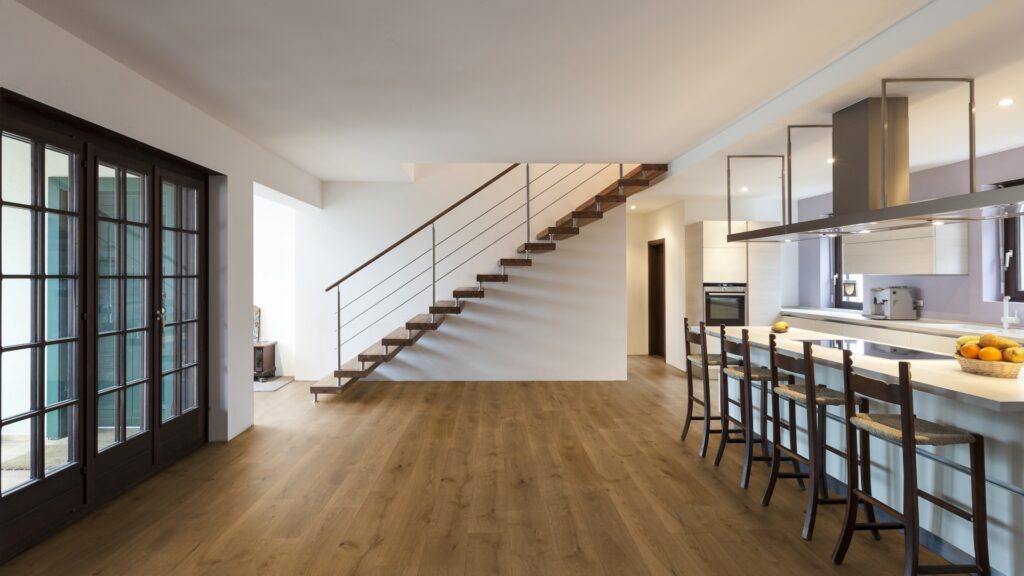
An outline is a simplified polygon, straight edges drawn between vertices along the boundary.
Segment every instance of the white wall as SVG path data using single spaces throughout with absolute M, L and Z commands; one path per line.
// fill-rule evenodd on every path
M 292 375 L 295 369 L 295 287 L 297 280 L 295 269 L 295 209 L 281 202 L 279 193 L 257 184 L 254 191 L 254 222 L 253 245 L 254 252 L 253 277 L 254 304 L 261 308 L 261 341 L 276 341 L 276 375 Z
M 215 178 L 211 185 L 211 249 L 210 436 L 213 440 L 228 440 L 252 425 L 251 350 L 252 254 L 252 188 L 255 180 L 314 205 L 320 205 L 320 182 L 262 147 L 14 1 L 0 0 L 0 85 L 57 108 L 218 171 L 227 177 Z
M 462 316 L 450 316 L 437 334 L 429 334 L 376 372 L 375 378 L 418 380 L 621 380 L 626 376 L 625 216 L 621 207 L 600 222 L 584 227 L 579 237 L 559 242 L 555 252 L 536 256 L 533 268 L 509 269 L 509 284 L 487 284 L 487 298 L 469 302 Z M 436 167 L 409 184 L 331 183 L 325 186 L 322 210 L 307 207 L 297 211 L 297 275 L 305 280 L 297 286 L 297 378 L 317 380 L 332 372 L 336 363 L 334 323 L 335 293 L 324 293 L 324 288 L 505 168 L 507 165 L 456 165 Z M 524 211 L 517 208 L 526 194 L 517 190 L 525 181 L 525 169 L 521 167 L 437 223 L 438 242 L 503 197 L 512 198 L 437 248 L 439 259 L 502 216 L 512 216 L 438 265 L 438 278 L 507 231 L 515 231 L 438 283 L 437 299 L 450 299 L 452 287 L 474 285 L 476 273 L 498 273 L 497 259 L 515 256 L 515 248 L 525 240 Z M 414 264 L 342 313 L 343 322 L 353 321 L 341 331 L 345 339 L 355 338 L 342 348 L 345 362 L 415 315 L 427 312 L 431 291 L 416 292 L 429 285 L 430 273 L 421 275 L 382 304 L 357 318 L 367 306 L 430 266 L 429 255 L 420 257 Z M 534 232 L 553 222 L 617 176 L 616 168 L 583 183 L 602 166 L 594 165 L 570 174 L 572 166 L 558 167 L 533 185 Z M 430 247 L 429 229 L 343 284 L 343 300 L 346 304 Z M 543 207 L 579 183 L 579 188 L 545 211 Z M 551 166 L 532 165 L 534 179 Z M 381 323 L 369 324 L 385 314 Z

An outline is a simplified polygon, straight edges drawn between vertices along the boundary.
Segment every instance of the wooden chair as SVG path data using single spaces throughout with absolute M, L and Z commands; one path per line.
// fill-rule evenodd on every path
M 987 519 L 984 456 L 984 438 L 980 435 L 918 418 L 914 414 L 909 362 L 899 362 L 899 384 L 893 384 L 854 373 L 851 352 L 844 351 L 844 380 L 847 419 L 846 432 L 849 454 L 847 476 L 850 489 L 843 528 L 833 554 L 833 563 L 842 564 L 855 531 L 869 529 L 903 529 L 905 535 L 904 574 L 908 576 L 926 573 L 975 573 L 985 576 L 991 575 L 987 537 Z M 919 497 L 972 523 L 975 549 L 975 563 L 967 565 L 941 565 L 921 566 L 919 559 L 919 526 L 918 503 Z M 970 451 L 970 473 L 972 500 L 972 511 L 919 489 L 917 483 L 916 454 L 918 445 L 947 445 L 968 443 Z M 858 430 L 900 444 L 904 483 L 902 513 L 877 500 L 857 486 L 856 470 Z M 858 413 L 854 409 L 856 395 L 898 406 L 899 413 L 890 415 Z M 897 521 L 886 523 L 857 523 L 857 507 L 863 500 L 893 516 Z
M 714 464 L 718 467 L 728 443 L 744 443 L 744 464 L 741 476 L 740 487 L 747 489 L 753 461 L 770 461 L 766 437 L 767 427 L 767 415 L 766 411 L 768 383 L 771 378 L 770 368 L 752 365 L 750 357 L 749 329 L 742 329 L 742 342 L 734 342 L 727 339 L 724 325 L 719 328 L 722 347 L 720 370 L 720 407 L 722 435 Z M 761 388 L 760 435 L 755 435 L 752 400 L 754 382 L 761 382 Z M 728 383 L 730 379 L 738 380 L 739 384 L 740 399 L 730 398 Z M 755 441 L 761 446 L 761 456 L 754 456 L 753 448 Z M 732 415 L 731 406 L 735 406 L 739 409 L 738 419 Z M 732 434 L 741 434 L 740 438 L 734 438 Z M 734 364 L 730 364 L 730 357 L 734 357 Z M 736 424 L 739 428 L 732 428 L 731 424 Z
M 707 402 L 710 396 L 710 367 L 720 364 L 720 355 L 707 354 L 707 343 L 706 326 L 704 322 L 699 322 L 699 333 L 691 332 L 688 318 L 684 318 L 686 367 L 688 395 L 687 400 L 687 411 L 683 428 L 680 439 L 684 441 L 688 433 L 691 421 L 695 419 L 703 422 L 703 434 L 699 453 L 702 458 L 706 456 L 710 434 L 721 433 L 720 429 L 712 429 L 710 425 L 712 420 L 721 420 L 721 416 L 713 416 Z M 703 394 L 701 398 L 695 397 L 694 388 L 693 370 L 694 366 L 699 366 L 701 373 L 702 390 Z M 702 407 L 702 414 L 698 416 L 693 415 L 695 403 Z M 698 354 L 694 352 L 691 345 L 697 345 L 700 349 Z
M 845 405 L 845 397 L 842 393 L 817 384 L 815 379 L 813 349 L 811 342 L 803 342 L 802 359 L 778 351 L 775 334 L 769 334 L 770 365 L 772 384 L 772 412 L 773 444 L 771 474 L 762 499 L 762 506 L 769 506 L 778 478 L 796 479 L 803 489 L 803 478 L 810 480 L 802 536 L 806 540 L 812 539 L 818 505 L 823 504 L 846 504 L 846 498 L 830 498 L 826 482 L 826 452 L 831 452 L 844 458 L 848 457 L 846 453 L 827 444 L 827 407 Z M 808 453 L 806 457 L 798 453 L 796 408 L 799 404 L 806 414 Z M 870 494 L 869 454 L 866 448 L 863 453 L 861 472 L 864 489 Z M 794 473 L 780 473 L 780 465 L 783 460 L 793 462 Z M 788 423 L 782 422 L 781 399 L 788 400 Z M 870 521 L 875 522 L 874 509 L 865 503 Z M 788 432 L 788 446 L 783 444 L 782 428 Z M 862 412 L 867 413 L 867 399 L 862 399 L 860 404 Z M 799 464 L 807 465 L 808 473 L 802 473 Z M 867 434 L 862 433 L 862 441 Z M 782 383 L 783 375 L 787 382 Z

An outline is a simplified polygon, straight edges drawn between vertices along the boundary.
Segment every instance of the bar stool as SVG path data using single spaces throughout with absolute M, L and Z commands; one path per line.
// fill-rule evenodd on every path
M 691 332 L 688 318 L 684 318 L 686 366 L 688 394 L 687 403 L 687 412 L 680 440 L 685 441 L 692 419 L 703 421 L 703 435 L 699 452 L 701 459 L 706 456 L 710 434 L 720 433 L 720 429 L 711 429 L 710 424 L 712 420 L 720 420 L 721 416 L 713 416 L 707 404 L 710 393 L 710 385 L 709 368 L 720 364 L 720 355 L 707 353 L 707 347 L 706 326 L 704 322 L 699 322 L 699 333 Z M 693 367 L 700 366 L 703 394 L 702 398 L 696 398 L 694 394 Z M 699 404 L 702 408 L 702 416 L 693 416 L 694 404 Z M 690 344 L 697 344 L 700 348 L 699 353 L 694 353 Z
M 741 476 L 740 487 L 747 489 L 753 461 L 769 461 L 766 433 L 767 429 L 767 414 L 765 409 L 767 397 L 767 384 L 771 378 L 771 370 L 766 367 L 753 365 L 750 359 L 749 329 L 742 329 L 742 339 L 740 343 L 729 341 L 726 337 L 725 325 L 719 327 L 722 346 L 720 370 L 720 409 L 722 434 L 714 465 L 719 466 L 727 444 L 732 443 L 744 443 L 744 464 Z M 755 435 L 752 402 L 753 382 L 760 382 L 762 403 L 760 413 L 760 435 Z M 737 400 L 730 397 L 728 384 L 729 378 L 739 381 L 740 398 Z M 752 450 L 755 439 L 761 445 L 761 455 L 755 457 Z M 730 405 L 735 405 L 739 410 L 739 418 L 732 417 Z M 738 363 L 733 365 L 728 364 L 730 356 L 740 359 Z M 732 434 L 741 434 L 741 438 L 733 438 Z M 739 428 L 732 428 L 731 424 L 736 424 Z
M 851 353 L 844 350 L 844 382 L 847 414 L 846 433 L 850 456 L 847 468 L 849 494 L 843 528 L 833 554 L 833 564 L 842 564 L 855 531 L 867 529 L 903 529 L 905 534 L 904 575 L 909 576 L 924 573 L 977 573 L 983 576 L 991 575 L 988 551 L 986 497 L 984 459 L 984 438 L 978 434 L 917 418 L 914 414 L 909 362 L 899 362 L 899 384 L 893 384 L 854 373 Z M 919 531 L 918 498 L 925 500 L 972 523 L 975 549 L 975 565 L 939 565 L 921 566 L 919 560 Z M 916 450 L 918 445 L 939 445 L 968 444 L 970 451 L 970 470 L 972 501 L 971 511 L 919 489 L 917 485 Z M 858 430 L 900 444 L 904 481 L 903 494 L 903 513 L 898 512 L 857 487 L 856 461 Z M 886 415 L 857 413 L 854 408 L 857 395 L 898 406 L 899 414 Z M 897 522 L 881 523 L 857 523 L 857 504 L 862 501 L 867 502 L 896 518 Z
M 846 453 L 827 444 L 827 406 L 843 406 L 846 401 L 844 394 L 815 383 L 813 345 L 809 342 L 803 342 L 803 358 L 798 358 L 778 352 L 775 334 L 769 334 L 770 365 L 772 381 L 772 412 L 773 444 L 771 474 L 762 499 L 762 506 L 769 506 L 778 478 L 796 479 L 803 490 L 803 479 L 807 478 L 811 485 L 807 498 L 802 536 L 806 540 L 812 540 L 818 504 L 846 504 L 846 498 L 829 498 L 826 482 L 826 452 L 831 452 L 844 458 L 848 457 Z M 796 409 L 797 404 L 804 408 L 807 425 L 808 457 L 798 453 Z M 866 492 L 870 492 L 869 454 L 865 448 L 863 452 L 862 481 Z M 791 473 L 780 473 L 780 465 L 783 460 L 792 462 L 795 471 Z M 781 399 L 788 400 L 788 423 L 782 422 Z M 875 522 L 874 509 L 867 505 L 867 514 L 871 522 Z M 788 446 L 783 445 L 782 428 L 788 431 Z M 867 413 L 867 399 L 862 399 L 860 403 L 862 413 Z M 780 383 L 780 373 L 785 373 L 788 383 Z M 807 465 L 808 473 L 802 473 L 799 464 Z M 797 378 L 803 381 L 799 384 L 795 383 Z M 866 433 L 862 433 L 862 442 L 866 437 Z

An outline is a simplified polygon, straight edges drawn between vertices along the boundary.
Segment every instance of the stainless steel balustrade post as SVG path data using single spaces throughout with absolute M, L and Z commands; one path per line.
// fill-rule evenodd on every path
M 525 189 L 526 197 L 526 205 L 525 203 L 526 211 L 526 242 L 530 243 L 531 239 L 530 228 L 530 219 L 531 221 L 530 212 L 530 167 L 528 162 L 526 165 L 526 185 Z
M 437 244 L 436 239 L 436 229 L 434 224 L 431 224 L 431 254 L 432 258 L 431 271 L 432 276 L 431 285 L 431 306 L 436 305 L 436 283 L 437 279 L 436 272 L 436 265 L 437 261 L 436 256 L 436 248 Z M 433 314 L 431 314 L 432 320 L 433 318 Z
M 342 367 L 342 340 L 341 329 L 342 325 L 341 318 L 341 287 L 340 285 L 336 287 L 336 299 L 337 303 L 336 310 L 336 330 L 337 352 L 337 369 L 340 371 Z M 341 377 L 337 376 L 337 382 L 340 387 L 341 384 Z

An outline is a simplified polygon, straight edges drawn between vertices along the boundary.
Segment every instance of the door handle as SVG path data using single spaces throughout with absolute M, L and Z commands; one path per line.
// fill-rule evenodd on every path
M 156 314 L 158 323 L 161 330 L 165 327 L 165 309 L 166 308 L 162 307 L 157 310 Z

